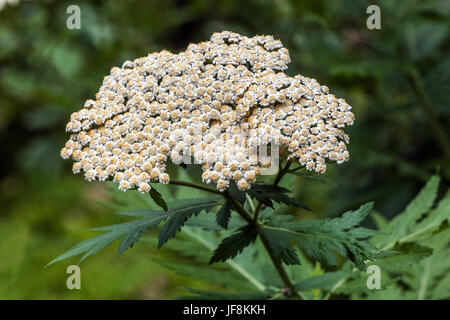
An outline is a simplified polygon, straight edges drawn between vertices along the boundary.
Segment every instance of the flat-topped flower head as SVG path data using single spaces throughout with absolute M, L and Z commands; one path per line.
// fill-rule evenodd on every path
M 189 45 L 186 51 L 175 54 L 163 51 L 123 63 L 122 67 L 114 67 L 105 78 L 94 100 L 87 100 L 83 108 L 72 114 L 66 128 L 72 135 L 61 151 L 61 157 L 74 160 L 73 173 L 83 173 L 88 181 L 99 180 L 114 180 L 123 191 L 135 188 L 144 193 L 149 192 L 151 182 L 170 183 L 170 176 L 165 172 L 168 160 L 180 165 L 186 158 L 202 165 L 204 183 L 216 183 L 218 190 L 226 190 L 232 181 L 242 190 L 248 189 L 265 168 L 271 165 L 270 157 L 258 157 L 258 148 L 276 143 L 287 155 L 287 159 L 294 159 L 309 170 L 325 173 L 327 159 L 341 163 L 349 159 L 349 154 L 346 148 L 349 139 L 342 129 L 353 124 L 354 116 L 345 100 L 329 93 L 329 89 L 313 79 L 299 75 L 291 77 L 284 73 L 290 60 L 289 52 L 280 41 L 270 36 L 257 36 L 249 38 L 232 32 L 225 31 L 213 34 L 209 41 Z

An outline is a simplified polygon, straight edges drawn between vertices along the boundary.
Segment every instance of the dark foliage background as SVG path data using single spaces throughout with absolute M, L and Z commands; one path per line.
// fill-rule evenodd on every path
M 287 73 L 291 75 L 300 74 L 316 78 L 338 96 L 343 96 L 353 106 L 356 117 L 355 125 L 349 129 L 351 161 L 342 166 L 330 165 L 326 177 L 334 180 L 334 185 L 308 181 L 299 177 L 295 181 L 296 198 L 309 204 L 320 216 L 334 216 L 368 201 L 375 201 L 375 210 L 389 218 L 401 211 L 436 170 L 440 170 L 444 188 L 448 187 L 450 176 L 450 128 L 449 30 L 450 2 L 444 0 L 366 1 L 269 0 L 173 1 L 166 0 L 76 1 L 42 1 L 22 1 L 16 6 L 6 5 L 0 12 L 0 236 L 0 298 L 167 298 L 179 292 L 178 286 L 194 282 L 167 272 L 151 262 L 148 255 L 153 249 L 141 244 L 118 259 L 111 248 L 83 264 L 83 291 L 68 291 L 65 286 L 67 262 L 44 269 L 44 265 L 76 242 L 87 237 L 90 233 L 79 233 L 82 229 L 122 221 L 96 202 L 109 200 L 104 184 L 88 183 L 71 173 L 70 163 L 59 158 L 59 151 L 67 137 L 63 129 L 70 113 L 80 108 L 86 99 L 94 96 L 103 78 L 115 64 L 162 49 L 181 50 L 189 43 L 207 40 L 213 31 L 230 30 L 250 36 L 256 34 L 274 34 L 290 50 L 292 61 Z M 371 4 L 380 5 L 382 19 L 381 30 L 368 30 L 366 8 Z M 81 7 L 81 30 L 68 30 L 66 9 L 72 3 Z

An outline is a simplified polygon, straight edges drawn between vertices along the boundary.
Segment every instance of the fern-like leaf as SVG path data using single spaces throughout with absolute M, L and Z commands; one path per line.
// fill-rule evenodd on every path
M 208 212 L 219 203 L 223 199 L 220 197 L 210 197 L 212 198 L 198 199 L 190 200 L 186 202 L 181 206 L 175 209 L 167 211 L 172 213 L 169 218 L 167 222 L 165 222 L 159 233 L 158 249 L 162 247 L 170 238 L 174 237 L 177 232 L 181 230 L 182 227 L 190 217 L 197 215 L 201 212 L 204 211 Z
M 412 202 L 408 205 L 406 209 L 391 221 L 383 221 L 380 225 L 383 234 L 374 237 L 370 240 L 383 249 L 395 250 L 396 254 L 380 258 L 375 262 L 382 272 L 381 289 L 375 291 L 367 289 L 366 282 L 367 274 L 354 273 L 334 288 L 333 292 L 340 294 L 350 294 L 357 298 L 384 299 L 450 299 L 450 281 L 448 275 L 450 271 L 450 191 L 446 193 L 437 206 L 433 209 L 439 185 L 439 177 L 433 176 Z
M 286 193 L 290 193 L 291 191 L 285 188 L 278 186 L 263 184 L 254 184 L 247 192 L 250 196 L 256 199 L 260 202 L 269 207 L 273 208 L 273 201 L 279 203 L 283 203 L 289 205 L 295 206 L 306 210 L 311 211 L 309 207 L 293 198 L 286 195 Z
M 440 179 L 438 176 L 433 176 L 427 183 L 417 196 L 407 207 L 403 212 L 398 215 L 384 228 L 380 231 L 389 234 L 386 236 L 375 238 L 375 242 L 382 247 L 388 249 L 394 246 L 396 242 L 406 241 L 410 241 L 413 235 L 419 235 L 424 232 L 431 231 L 439 226 L 441 222 L 449 218 L 450 214 L 449 196 L 447 196 L 447 200 L 441 205 L 447 207 L 437 210 L 439 211 L 430 211 L 436 197 Z M 428 212 L 430 212 L 424 217 L 422 216 Z M 422 221 L 418 222 L 420 218 Z
M 297 243 L 299 247 L 303 249 L 307 255 L 328 265 L 337 266 L 337 260 L 336 253 L 351 260 L 359 270 L 365 270 L 365 260 L 372 260 L 379 256 L 376 247 L 365 239 L 373 235 L 376 231 L 356 226 L 368 215 L 372 208 L 373 204 L 369 203 L 360 207 L 358 210 L 346 212 L 342 217 L 332 219 L 318 220 L 296 221 L 285 222 L 269 221 L 262 229 L 274 230 L 284 233 L 287 238 Z
M 278 260 L 288 265 L 300 265 L 301 263 L 295 250 L 291 245 L 291 238 L 288 234 L 283 231 L 274 229 L 262 228 L 260 232 L 267 240 L 269 246 L 272 251 L 275 255 Z
M 226 202 L 220 209 L 217 213 L 216 220 L 216 221 L 218 225 L 226 230 L 228 227 L 229 221 L 231 217 L 231 207 L 230 203 Z
M 152 186 L 149 193 L 150 196 L 156 204 L 164 210 L 164 211 L 168 211 L 168 207 L 167 204 L 160 193 Z
M 240 228 L 235 233 L 228 237 L 223 240 L 214 252 L 212 257 L 209 263 L 211 264 L 215 262 L 224 262 L 228 259 L 232 259 L 241 252 L 248 246 L 255 241 L 258 233 L 258 229 L 255 226 L 247 225 Z
M 48 265 L 80 254 L 84 254 L 79 261 L 80 262 L 119 239 L 124 238 L 119 246 L 118 255 L 129 248 L 151 227 L 155 227 L 167 219 L 172 222 L 166 227 L 163 237 L 164 242 L 174 235 L 181 226 L 191 215 L 199 213 L 204 210 L 207 211 L 219 204 L 222 199 L 221 197 L 212 197 L 204 199 L 194 199 L 187 201 L 182 205 L 167 211 L 145 210 L 136 210 L 128 214 L 122 213 L 126 215 L 144 217 L 144 218 L 119 224 L 91 229 L 91 231 L 104 231 L 105 233 L 81 242 L 76 245 L 63 254 L 51 261 Z
M 155 227 L 162 221 L 170 216 L 170 212 L 152 211 L 148 212 L 153 214 L 146 218 L 109 226 L 92 229 L 89 230 L 102 231 L 107 231 L 107 232 L 81 242 L 74 246 L 65 253 L 52 260 L 47 266 L 61 260 L 84 253 L 84 255 L 80 258 L 79 263 L 120 238 L 124 238 L 124 239 L 119 248 L 118 255 L 126 249 L 133 245 L 145 232 L 150 227 Z

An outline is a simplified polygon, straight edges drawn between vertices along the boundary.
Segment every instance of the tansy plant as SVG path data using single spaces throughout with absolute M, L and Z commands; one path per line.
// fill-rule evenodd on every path
M 160 227 L 157 245 L 160 249 L 183 228 L 182 235 L 167 244 L 167 248 L 191 259 L 181 265 L 168 261 L 154 260 L 186 276 L 217 283 L 229 289 L 234 289 L 235 293 L 212 292 L 190 289 L 199 298 L 301 298 L 328 297 L 355 280 L 355 270 L 365 271 L 367 262 L 377 259 L 386 259 L 386 254 L 369 241 L 378 232 L 364 228 L 359 225 L 372 210 L 372 203 L 366 204 L 337 218 L 322 220 L 303 220 L 278 212 L 285 206 L 297 207 L 303 210 L 312 210 L 290 195 L 291 191 L 283 186 L 283 178 L 296 175 L 320 180 L 318 175 L 303 173 L 301 169 L 324 173 L 328 162 L 342 163 L 350 158 L 345 145 L 350 141 L 343 128 L 353 124 L 354 118 L 350 105 L 313 79 L 298 75 L 292 77 L 285 74 L 290 58 L 288 50 L 271 36 L 257 36 L 250 38 L 227 31 L 213 34 L 210 41 L 189 45 L 186 51 L 176 54 L 163 51 L 123 63 L 122 68 L 114 67 L 105 78 L 94 100 L 88 100 L 82 109 L 72 114 L 66 128 L 71 134 L 60 155 L 65 159 L 73 159 L 73 173 L 83 173 L 87 180 L 114 181 L 120 190 L 136 193 L 135 188 L 144 195 L 128 202 L 124 214 L 136 219 L 125 223 L 96 229 L 104 233 L 77 245 L 51 263 L 82 253 L 81 261 L 120 238 L 119 254 L 129 248 L 151 228 Z M 190 173 L 195 164 L 201 165 L 201 183 L 193 183 L 191 179 L 174 180 L 168 173 L 168 166 L 178 165 Z M 192 189 L 202 198 L 190 198 L 181 190 L 173 197 L 172 185 Z M 341 270 L 321 275 L 323 268 L 333 268 L 343 266 Z M 209 264 L 218 263 L 219 267 L 203 265 L 210 254 Z M 277 168 L 273 177 L 259 177 L 270 174 L 273 167 Z M 394 251 L 395 241 L 383 249 Z M 152 237 L 144 237 L 145 241 L 153 242 Z M 125 200 L 115 192 L 115 198 Z M 142 197 L 153 201 L 142 201 Z

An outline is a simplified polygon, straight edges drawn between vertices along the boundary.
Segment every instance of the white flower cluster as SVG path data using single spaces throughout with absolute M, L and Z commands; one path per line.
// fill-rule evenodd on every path
M 74 159 L 73 172 L 78 173 L 83 171 L 87 181 L 113 179 L 122 191 L 135 188 L 144 193 L 150 190 L 150 182 L 168 183 L 171 179 L 165 171 L 168 159 L 177 165 L 187 156 L 202 164 L 203 172 L 202 179 L 207 183 L 214 182 L 219 190 L 225 190 L 233 180 L 241 190 L 248 189 L 263 169 L 272 165 L 269 157 L 258 158 L 254 150 L 262 145 L 277 144 L 288 153 L 288 158 L 295 158 L 308 169 L 321 173 L 325 172 L 327 159 L 341 163 L 350 157 L 346 149 L 348 138 L 342 128 L 353 124 L 354 116 L 345 100 L 337 98 L 315 80 L 299 75 L 291 77 L 283 73 L 290 61 L 289 51 L 271 36 L 257 36 L 250 38 L 226 31 L 212 34 L 210 41 L 189 45 L 186 51 L 176 54 L 165 51 L 150 54 L 132 61 L 126 61 L 121 68 L 113 67 L 109 76 L 105 77 L 95 100 L 88 100 L 83 109 L 72 114 L 66 128 L 71 134 L 70 139 L 61 151 L 61 157 Z

